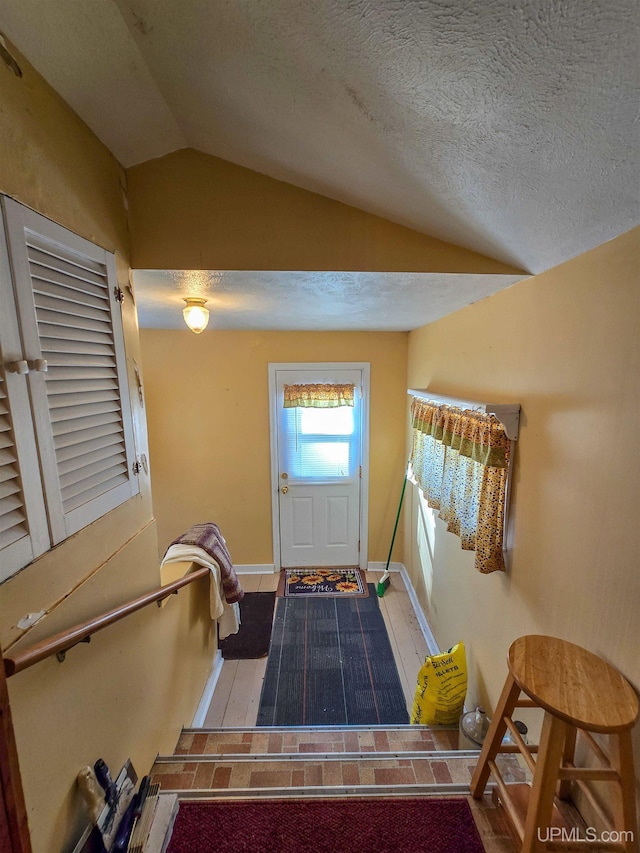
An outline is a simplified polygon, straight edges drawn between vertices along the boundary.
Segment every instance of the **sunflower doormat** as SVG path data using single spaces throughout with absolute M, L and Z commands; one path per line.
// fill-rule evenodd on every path
M 277 595 L 288 597 L 314 596 L 367 597 L 369 593 L 366 581 L 360 569 L 356 568 L 317 568 L 310 567 L 302 569 L 282 569 Z

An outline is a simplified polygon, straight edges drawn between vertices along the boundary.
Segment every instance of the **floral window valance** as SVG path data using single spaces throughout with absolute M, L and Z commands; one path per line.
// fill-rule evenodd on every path
M 302 407 L 307 408 L 335 408 L 343 406 L 354 406 L 354 384 L 300 384 L 298 385 L 284 385 L 284 408 Z
M 504 569 L 503 543 L 505 504 L 511 443 L 501 423 L 492 415 L 457 408 L 414 398 L 411 405 L 412 437 L 411 464 L 415 478 L 429 506 L 439 511 L 439 516 L 447 525 L 447 529 L 460 537 L 462 549 L 476 551 L 475 566 L 482 574 Z

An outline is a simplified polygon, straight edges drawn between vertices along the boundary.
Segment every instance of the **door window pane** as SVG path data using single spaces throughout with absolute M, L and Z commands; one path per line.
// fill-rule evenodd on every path
M 336 435 L 352 435 L 354 427 L 354 407 L 346 406 L 326 409 L 318 408 L 298 408 L 300 429 L 301 434 Z
M 357 417 L 353 407 L 340 407 L 333 409 L 296 408 L 282 409 L 285 445 L 286 471 L 290 477 L 307 480 L 332 480 L 353 477 L 355 473 L 356 459 Z

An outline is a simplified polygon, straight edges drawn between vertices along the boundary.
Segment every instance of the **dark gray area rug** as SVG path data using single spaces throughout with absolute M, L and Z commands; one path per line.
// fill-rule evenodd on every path
M 268 653 L 272 629 L 273 614 L 275 598 L 275 592 L 246 592 L 240 603 L 241 624 L 238 633 L 230 635 L 224 639 L 219 640 L 219 647 L 225 660 L 244 659 L 257 659 L 265 657 Z
M 406 724 L 409 720 L 404 695 L 374 585 L 369 583 L 369 596 L 365 598 L 278 598 L 271 642 L 257 720 L 257 726 L 300 726 Z

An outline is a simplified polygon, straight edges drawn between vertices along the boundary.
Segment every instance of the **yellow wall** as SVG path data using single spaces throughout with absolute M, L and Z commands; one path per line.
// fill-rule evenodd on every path
M 637 439 L 640 394 L 639 228 L 575 259 L 410 334 L 408 387 L 431 387 L 433 391 L 472 399 L 522 403 L 521 433 L 516 449 L 511 566 L 507 574 L 480 575 L 473 568 L 473 554 L 460 551 L 459 540 L 438 521 L 428 549 L 421 557 L 416 544 L 417 496 L 412 489 L 413 510 L 405 544 L 405 561 L 442 649 L 462 639 L 467 643 L 470 673 L 468 705 L 478 701 L 494 707 L 506 673 L 505 655 L 512 640 L 529 632 L 555 635 L 584 646 L 616 665 L 640 689 L 640 577 L 637 545 L 639 458 Z M 640 768 L 640 727 L 635 727 L 636 767 Z
M 191 149 L 185 149 L 127 170 L 133 246 L 132 267 L 137 268 L 186 269 L 418 271 L 431 272 L 513 273 L 521 271 L 472 252 L 446 243 L 343 204 Z
M 404 417 L 407 333 L 338 333 L 207 331 L 198 336 L 186 331 L 141 330 L 141 338 L 145 375 L 154 501 L 161 550 L 194 522 L 217 521 L 224 534 L 235 564 L 266 564 L 273 562 L 269 441 L 268 362 L 371 362 L 371 414 L 370 421 L 369 560 L 386 560 L 405 463 L 405 421 Z
M 172 750 L 181 725 L 190 721 L 208 672 L 213 642 L 210 622 L 206 616 L 206 590 L 200 581 L 162 610 L 150 608 L 94 637 L 92 643 L 72 650 L 63 665 L 53 658 L 11 678 L 8 685 L 34 853 L 59 853 L 76 838 L 86 819 L 74 782 L 78 770 L 102 756 L 115 771 L 130 755 L 139 773 L 147 772 L 158 750 Z M 20 80 L 2 67 L 0 98 L 0 189 L 79 234 L 117 253 L 119 275 L 123 288 L 127 281 L 129 243 L 120 167 L 116 161 L 23 58 L 19 59 L 24 75 Z M 152 515 L 149 478 L 141 476 L 141 494 L 55 548 L 0 586 L 0 644 L 4 652 L 27 645 L 108 609 L 158 585 L 157 535 Z M 132 358 L 140 363 L 137 323 L 132 301 L 128 295 L 123 307 L 129 371 L 132 376 Z M 139 452 L 147 450 L 146 421 L 135 391 L 131 394 Z M 17 621 L 26 614 L 43 610 L 50 613 L 26 634 L 17 629 Z

